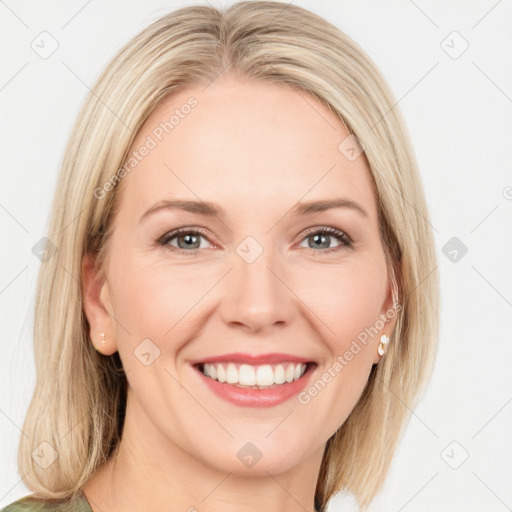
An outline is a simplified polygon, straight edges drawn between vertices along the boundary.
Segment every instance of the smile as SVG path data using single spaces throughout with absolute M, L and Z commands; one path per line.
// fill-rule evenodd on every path
M 305 388 L 318 365 L 314 362 L 302 363 L 295 363 L 285 362 L 276 364 L 255 366 L 246 364 L 228 363 L 200 363 L 193 365 L 195 373 L 211 393 L 223 400 L 240 407 L 249 407 L 260 408 L 276 406 L 296 396 Z

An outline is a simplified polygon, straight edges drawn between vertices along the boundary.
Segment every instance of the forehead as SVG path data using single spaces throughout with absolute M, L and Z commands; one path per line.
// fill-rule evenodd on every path
M 376 208 L 369 171 L 362 155 L 354 161 L 349 161 L 337 147 L 349 134 L 338 117 L 308 93 L 270 82 L 240 81 L 231 80 L 215 81 L 211 86 L 191 86 L 165 99 L 150 115 L 140 130 L 130 150 L 129 155 L 145 146 L 150 148 L 124 180 L 121 209 L 140 215 L 158 200 L 177 198 L 211 201 L 222 204 L 228 210 L 253 212 L 265 205 L 265 211 L 289 208 L 299 201 L 343 197 L 359 201 L 372 216 L 376 216 Z

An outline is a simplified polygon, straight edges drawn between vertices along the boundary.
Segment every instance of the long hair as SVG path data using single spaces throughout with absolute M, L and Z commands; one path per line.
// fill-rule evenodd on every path
M 322 511 L 331 497 L 340 490 L 351 492 L 363 508 L 368 506 L 382 486 L 410 413 L 426 389 L 436 354 L 438 331 L 438 277 L 435 250 L 422 184 L 410 141 L 396 101 L 381 74 L 363 50 L 338 28 L 304 8 L 272 1 L 242 1 L 222 10 L 207 6 L 190 6 L 168 13 L 148 26 L 121 48 L 98 78 L 77 117 L 63 158 L 46 235 L 57 250 L 41 266 L 38 278 L 34 330 L 34 350 L 37 375 L 35 389 L 25 418 L 17 463 L 24 483 L 37 497 L 49 499 L 76 498 L 87 480 L 104 464 L 120 441 L 125 411 L 127 382 L 118 353 L 106 357 L 96 351 L 89 337 L 89 328 L 83 307 L 81 277 L 83 256 L 92 255 L 98 269 L 103 272 L 119 187 L 104 185 L 120 174 L 133 141 L 144 121 L 163 99 L 189 85 L 208 84 L 224 73 L 232 73 L 248 79 L 279 83 L 311 94 L 334 113 L 362 146 L 376 195 L 381 236 L 394 295 L 400 306 L 386 356 L 372 368 L 366 387 L 351 414 L 326 444 L 316 489 L 315 504 Z M 42 464 L 34 454 L 36 448 L 44 453 L 48 464 Z

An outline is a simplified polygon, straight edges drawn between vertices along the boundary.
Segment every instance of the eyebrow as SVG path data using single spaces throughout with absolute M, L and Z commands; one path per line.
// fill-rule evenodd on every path
M 179 210 L 202 215 L 224 217 L 224 213 L 221 207 L 211 202 L 186 200 L 162 200 L 155 204 L 144 213 L 139 220 L 139 223 L 145 218 L 154 213 L 161 210 Z M 324 211 L 335 208 L 346 208 L 355 210 L 364 216 L 368 217 L 368 213 L 357 203 L 347 199 L 338 198 L 334 199 L 313 201 L 298 203 L 291 209 L 291 215 L 304 216 Z
M 292 209 L 292 214 L 300 216 L 316 213 L 330 209 L 337 208 L 347 208 L 352 209 L 367 217 L 370 215 L 357 203 L 348 199 L 336 198 L 337 199 L 315 201 L 299 203 Z

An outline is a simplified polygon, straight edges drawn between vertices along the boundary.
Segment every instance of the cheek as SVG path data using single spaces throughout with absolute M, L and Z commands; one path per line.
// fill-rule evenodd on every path
M 322 285 L 307 289 L 303 287 L 301 296 L 308 305 L 314 304 L 313 310 L 318 318 L 314 321 L 316 329 L 321 335 L 320 341 L 326 350 L 326 355 L 316 376 L 300 398 L 301 403 L 312 410 L 312 429 L 332 434 L 345 422 L 360 398 L 367 383 L 373 364 L 378 336 L 373 338 L 367 334 L 377 321 L 385 298 L 386 273 L 385 260 L 376 255 L 344 262 L 336 271 L 331 270 L 316 276 L 315 282 Z
M 115 316 L 118 339 L 133 347 L 146 338 L 152 339 L 162 352 L 173 339 L 179 339 L 181 335 L 186 337 L 190 327 L 189 323 L 194 319 L 195 309 L 216 279 L 211 270 L 202 275 L 192 266 L 174 264 L 163 258 L 124 255 L 122 263 L 111 270 L 111 298 Z
M 379 319 L 385 296 L 387 275 L 384 259 L 373 258 L 371 262 L 352 268 L 350 272 L 345 272 L 339 276 L 339 285 L 332 302 L 336 302 L 336 308 L 330 309 L 331 323 L 336 334 L 330 338 L 333 361 L 337 361 L 341 365 L 337 365 L 338 382 L 344 390 L 343 394 L 347 397 L 352 397 L 348 402 L 355 402 L 364 388 L 370 371 L 372 367 L 379 336 L 378 333 L 382 323 Z
M 340 267 L 336 270 L 322 270 L 323 275 L 308 281 L 322 284 L 308 289 L 304 288 L 302 297 L 306 297 L 305 301 L 323 322 L 330 328 L 328 337 L 331 347 L 336 350 L 336 355 L 345 350 L 350 344 L 361 333 L 375 325 L 378 319 L 385 299 L 386 271 L 384 259 L 374 256 L 370 258 L 355 260 Z
M 322 370 L 319 377 L 321 381 L 328 383 L 323 403 L 337 411 L 333 417 L 338 421 L 346 418 L 359 398 L 366 384 L 373 365 L 378 342 L 376 325 L 381 326 L 379 319 L 385 296 L 387 275 L 384 256 L 380 257 L 376 254 L 368 254 L 368 258 L 362 258 L 348 262 L 336 271 L 325 274 L 323 279 L 316 282 L 326 283 L 316 289 L 316 293 L 311 292 L 304 302 L 315 304 L 313 309 L 322 322 L 315 323 L 322 334 L 322 340 L 329 356 L 322 361 Z M 321 382 L 318 389 L 323 389 Z

